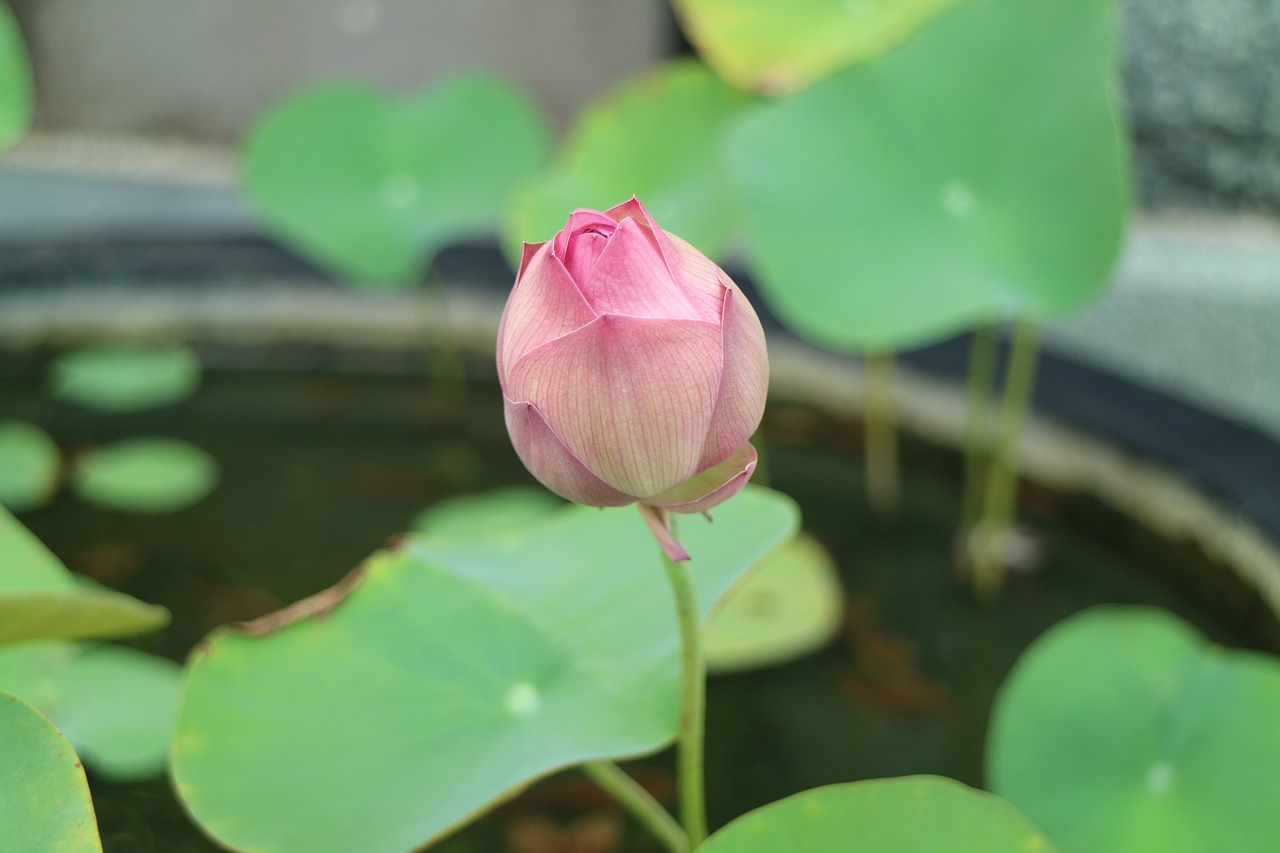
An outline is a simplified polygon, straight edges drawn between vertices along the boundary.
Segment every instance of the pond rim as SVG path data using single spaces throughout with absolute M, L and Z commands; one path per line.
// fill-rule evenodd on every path
M 273 368 L 322 369 L 396 373 L 421 369 L 423 344 L 450 328 L 477 371 L 491 363 L 497 320 L 513 274 L 492 242 L 452 246 L 437 262 L 446 289 L 444 306 L 418 291 L 393 295 L 360 293 L 336 283 L 287 251 L 260 237 L 224 237 L 208 239 L 30 242 L 0 246 L 0 352 L 105 340 L 185 340 L 200 348 L 214 368 L 251 369 L 266 357 Z M 1088 494 L 1168 538 L 1193 542 L 1262 594 L 1273 613 L 1280 615 L 1280 488 L 1280 444 L 1262 433 L 1114 376 L 1043 351 L 1021 453 L 1024 477 L 1054 488 Z M 968 337 L 962 336 L 902 355 L 894 393 L 902 428 L 940 445 L 961 448 L 965 436 L 963 379 Z M 770 396 L 846 416 L 860 415 L 864 389 L 861 359 L 821 351 L 788 334 L 758 298 L 753 300 L 768 331 L 773 377 Z M 730 272 L 749 297 L 755 293 L 749 278 L 733 268 Z

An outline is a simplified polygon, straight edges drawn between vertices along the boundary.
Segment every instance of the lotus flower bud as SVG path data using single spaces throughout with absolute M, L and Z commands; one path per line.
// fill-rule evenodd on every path
M 594 506 L 616 506 L 639 502 L 649 518 L 665 521 L 665 512 L 703 512 L 735 494 L 751 476 L 758 456 L 748 441 L 762 417 L 769 377 L 764 334 L 757 315 L 736 285 L 719 267 L 678 237 L 661 230 L 636 198 L 605 211 L 577 210 L 550 242 L 525 245 L 515 285 L 503 314 L 498 335 L 497 362 L 509 435 L 522 462 L 548 488 L 571 501 Z

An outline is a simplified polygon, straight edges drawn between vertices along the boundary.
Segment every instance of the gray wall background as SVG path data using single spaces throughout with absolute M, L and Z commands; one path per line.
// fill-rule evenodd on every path
M 310 81 L 359 78 L 410 91 L 456 68 L 490 68 L 519 81 L 563 124 L 585 103 L 670 49 L 675 24 L 666 4 L 653 0 L 14 0 L 13 5 L 36 67 L 37 127 L 48 130 L 92 130 L 234 141 L 267 106 Z

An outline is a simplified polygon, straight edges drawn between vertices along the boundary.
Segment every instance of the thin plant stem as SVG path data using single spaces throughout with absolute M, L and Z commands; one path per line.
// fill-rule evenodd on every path
M 987 325 L 975 330 L 971 340 L 966 389 L 966 414 L 967 418 L 965 452 L 964 485 L 960 530 L 963 554 L 968 554 L 967 546 L 973 534 L 983 500 L 986 471 L 991 450 L 991 420 L 996 382 L 997 335 L 995 326 Z
M 701 623 L 694 584 L 686 564 L 673 561 L 663 553 L 666 571 L 674 593 L 681 644 L 681 698 L 677 761 L 681 819 L 691 848 L 696 848 L 707 836 L 704 769 L 705 698 L 706 676 L 701 644 Z
M 586 763 L 582 767 L 583 771 L 616 799 L 655 837 L 672 853 L 687 853 L 691 848 L 688 836 L 684 830 L 665 808 L 643 787 L 613 762 L 600 760 Z
M 899 483 L 897 439 L 893 394 L 895 359 L 892 353 L 867 354 L 865 361 L 865 383 L 864 412 L 867 483 L 868 498 L 872 508 L 878 511 L 889 511 L 898 504 Z
M 1018 478 L 1017 457 L 1024 422 L 1029 407 L 1037 357 L 1038 328 L 1033 322 L 1020 321 L 1015 324 L 1003 397 L 1000 435 L 994 452 L 980 519 L 977 529 L 978 540 L 973 569 L 974 588 L 979 597 L 990 600 L 997 594 L 1003 581 L 1003 561 L 1013 516 Z
M 467 407 L 467 394 L 465 368 L 463 361 L 461 346 L 449 315 L 449 308 L 442 278 L 434 262 L 427 270 L 422 280 L 420 304 L 425 318 L 427 328 L 435 327 L 438 331 L 432 339 L 427 341 L 427 351 L 439 360 L 437 369 L 432 370 L 432 390 L 439 400 L 455 404 L 458 412 L 465 412 Z M 440 322 L 433 323 L 434 318 Z

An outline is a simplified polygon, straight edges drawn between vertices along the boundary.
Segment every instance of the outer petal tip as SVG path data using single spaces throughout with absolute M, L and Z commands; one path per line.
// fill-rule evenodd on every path
M 758 456 L 753 446 L 749 442 L 743 444 L 735 453 L 720 463 L 704 470 L 678 486 L 644 502 L 658 508 L 681 513 L 703 513 L 733 496 L 747 483 L 757 467 Z

